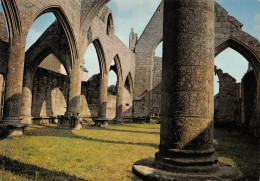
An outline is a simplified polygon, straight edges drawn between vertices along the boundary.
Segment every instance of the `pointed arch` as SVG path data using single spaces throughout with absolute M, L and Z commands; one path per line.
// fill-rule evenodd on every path
M 18 8 L 16 4 L 15 0 L 1 0 L 6 17 L 9 31 L 9 38 L 11 41 L 14 37 L 18 36 L 18 38 L 21 37 L 22 31 L 21 22 L 19 13 Z
M 241 42 L 235 39 L 231 38 L 223 42 L 215 48 L 215 57 L 227 48 L 229 47 L 241 54 L 252 66 L 254 70 L 256 75 L 258 74 L 260 65 L 259 66 L 260 62 L 258 61 L 260 61 L 255 53 L 247 46 Z
M 114 35 L 114 30 L 115 32 L 114 27 L 114 25 L 112 13 L 109 13 L 108 17 L 107 15 L 107 27 L 106 31 L 107 35 L 110 35 L 108 36 L 113 35 Z
M 101 77 L 107 74 L 106 61 L 106 60 L 103 47 L 99 39 L 98 38 L 96 39 L 92 42 L 94 46 L 95 47 L 99 62 L 100 71 Z
M 52 48 L 48 47 L 49 48 L 46 48 L 36 55 L 33 59 L 33 61 L 31 61 L 30 65 L 26 69 L 25 76 L 28 73 L 30 73 L 31 76 L 35 76 L 34 75 L 38 67 L 44 59 L 50 55 L 51 54 L 55 55 L 58 59 L 60 62 L 64 67 L 68 76 L 70 76 L 71 72 L 71 71 L 68 67 L 68 66 L 65 61 L 63 61 L 60 57 Z
M 86 35 L 88 29 L 91 22 L 102 8 L 111 0 L 96 0 L 96 2 L 89 1 L 85 0 L 82 0 L 81 5 L 81 17 L 80 21 L 81 27 L 83 30 L 83 34 Z
M 56 5 L 51 5 L 53 6 L 49 6 L 45 7 L 37 12 L 35 17 L 32 23 L 30 24 L 32 25 L 35 20 L 42 15 L 46 13 L 52 12 L 60 23 L 61 24 L 67 38 L 70 49 L 72 59 L 72 63 L 73 62 L 78 59 L 78 53 L 77 44 L 74 32 L 70 22 L 64 11 L 60 6 Z
M 121 83 L 123 82 L 122 71 L 122 69 L 120 59 L 118 55 L 118 53 L 114 58 L 115 63 L 116 67 L 116 73 L 118 78 L 118 82 Z
M 127 76 L 125 82 L 125 86 L 128 82 L 129 88 L 131 90 L 129 90 L 131 98 L 133 95 L 133 88 L 134 84 L 133 86 L 133 81 L 130 71 Z

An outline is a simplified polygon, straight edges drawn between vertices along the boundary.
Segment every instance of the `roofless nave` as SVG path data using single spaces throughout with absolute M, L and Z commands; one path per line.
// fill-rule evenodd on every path
M 55 119 L 55 116 L 62 114 L 59 109 L 55 112 L 54 107 L 63 107 L 65 117 L 60 116 L 61 119 L 76 120 L 74 127 L 79 127 L 78 117 L 91 116 L 96 117 L 97 123 L 103 125 L 108 119 L 109 111 L 107 111 L 107 81 L 110 68 L 117 73 L 117 91 L 115 120 L 120 123 L 124 118 L 144 118 L 156 112 L 161 112 L 161 141 L 160 150 L 156 155 L 156 161 L 146 160 L 134 166 L 136 174 L 145 175 L 138 165 L 152 165 L 160 169 L 174 170 L 178 172 L 206 172 L 215 177 L 222 177 L 214 152 L 212 141 L 214 105 L 213 85 L 214 67 L 214 57 L 228 47 L 233 48 L 246 58 L 252 67 L 256 88 L 254 119 L 251 120 L 255 134 L 259 135 L 260 91 L 260 79 L 259 66 L 260 48 L 258 40 L 242 31 L 242 24 L 233 17 L 229 16 L 225 10 L 218 4 L 211 0 L 197 1 L 187 0 L 176 1 L 164 0 L 160 5 L 141 36 L 138 40 L 133 31 L 130 35 L 130 50 L 115 36 L 112 11 L 104 6 L 108 1 L 95 1 L 85 0 L 52 2 L 35 0 L 28 1 L 2 0 L 10 36 L 8 40 L 7 33 L 1 35 L 1 62 L 2 82 L 5 82 L 5 87 L 3 116 L 1 124 L 3 134 L 21 134 L 23 123 L 30 124 L 41 117 L 42 102 L 46 101 L 46 114 L 44 119 Z M 35 19 L 47 12 L 53 12 L 57 19 L 26 53 L 25 51 L 25 43 L 28 32 Z M 83 56 L 87 48 L 93 42 L 99 58 L 100 74 L 96 81 L 84 83 L 82 79 Z M 155 61 L 154 54 L 155 48 L 163 39 L 164 45 L 164 52 L 162 64 L 162 75 L 161 89 L 155 86 L 153 69 Z M 65 68 L 66 75 L 55 74 L 39 66 L 50 54 L 54 55 Z M 161 94 L 161 110 L 153 107 L 154 95 Z M 58 87 L 60 92 L 55 95 L 55 101 L 51 100 L 51 91 Z M 41 95 L 39 87 L 49 93 Z M 195 156 L 195 160 L 187 160 L 185 158 Z M 109 67 L 114 59 L 115 67 Z M 156 88 L 161 90 L 153 94 Z

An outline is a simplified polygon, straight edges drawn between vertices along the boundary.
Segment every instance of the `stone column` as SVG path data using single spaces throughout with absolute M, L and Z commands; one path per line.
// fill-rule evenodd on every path
M 0 136 L 5 136 L 3 137 L 10 136 L 19 135 L 23 134 L 23 130 L 25 125 L 20 124 L 20 118 L 21 100 L 23 80 L 24 65 L 25 51 L 25 42 L 23 38 L 14 36 L 16 37 L 13 37 L 10 43 L 9 54 L 8 66 L 8 70 L 6 84 L 5 98 L 4 109 L 3 121 L 1 122 L 0 129 Z
M 160 149 L 156 156 L 156 165 L 160 168 L 168 168 L 172 170 L 197 172 L 214 172 L 218 169 L 217 158 L 214 154 L 213 142 L 214 86 L 213 88 L 214 76 L 214 0 L 198 0 L 200 1 L 185 0 L 171 1 L 165 1 L 164 36 L 164 56 L 162 68 L 162 118 L 160 138 Z
M 95 120 L 96 126 L 103 127 L 107 126 L 108 125 L 108 121 L 106 117 L 107 102 L 108 80 L 108 75 L 105 73 L 101 73 L 100 75 L 100 79 L 99 96 L 99 103 L 98 118 Z
M 33 81 L 33 77 L 30 73 L 26 73 L 28 74 L 24 77 L 23 89 L 22 94 L 21 112 L 21 123 L 26 124 L 32 124 L 32 117 L 31 113 L 32 105 L 32 97 Z
M 218 164 L 218 159 L 214 153 L 213 142 L 213 135 L 214 93 L 213 89 L 214 69 L 214 0 L 164 0 L 164 29 L 162 79 L 162 95 L 160 143 L 159 150 L 156 154 L 155 159 L 146 159 L 135 163 L 133 170 L 136 174 L 144 179 L 171 180 L 187 180 L 191 179 L 196 180 L 216 180 L 221 179 L 222 173 Z M 231 176 L 235 177 L 237 173 Z M 227 167 L 223 169 L 231 169 Z
M 71 73 L 69 91 L 69 99 L 67 107 L 67 110 L 65 114 L 65 117 L 61 119 L 67 120 L 65 121 L 61 121 L 65 124 L 63 126 L 60 121 L 58 124 L 58 127 L 63 127 L 67 128 L 68 127 L 76 129 L 78 129 L 78 130 L 82 128 L 82 126 L 79 119 L 80 109 L 80 105 L 81 85 L 81 75 L 83 67 L 83 61 L 80 61 L 80 59 L 75 59 L 73 64 Z M 66 125 L 65 123 L 66 121 Z
M 8 65 L 8 71 L 6 85 L 6 89 L 4 113 L 4 121 L 11 122 L 15 123 L 13 122 L 19 123 L 20 121 L 21 95 L 22 95 L 23 75 L 24 68 L 25 48 L 25 42 L 18 38 L 14 38 L 10 44 L 9 56 Z
M 117 92 L 116 107 L 116 113 L 115 122 L 118 123 L 122 123 L 123 121 L 123 88 L 124 88 L 122 84 L 122 82 L 118 81 L 117 88 Z
M 69 100 L 67 108 L 67 112 L 71 112 L 74 116 L 75 115 L 79 114 L 80 108 L 80 104 L 81 86 L 81 78 L 82 68 L 83 66 L 82 61 L 76 60 L 74 60 L 74 64 L 73 65 L 70 79 L 69 96 Z

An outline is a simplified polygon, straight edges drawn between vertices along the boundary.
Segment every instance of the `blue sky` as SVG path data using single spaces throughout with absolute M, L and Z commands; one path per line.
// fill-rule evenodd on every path
M 113 10 L 113 15 L 116 32 L 116 34 L 128 47 L 129 34 L 132 27 L 139 37 L 140 36 L 161 1 L 159 0 L 112 0 L 106 5 Z M 243 30 L 260 40 L 260 0 L 215 0 L 229 12 L 229 15 L 236 17 L 243 25 Z M 232 49 L 228 48 L 215 58 L 215 64 L 225 72 L 226 72 L 233 76 L 239 82 L 247 70 L 248 64 L 246 60 L 239 54 Z M 47 13 L 38 18 L 33 24 L 27 37 L 26 48 L 27 49 L 37 40 L 46 28 L 55 20 L 55 16 L 51 13 Z M 85 66 L 89 71 L 89 78 L 94 74 L 99 73 L 99 66 L 94 46 L 90 45 L 85 55 Z M 116 76 L 114 73 L 110 73 L 109 78 L 109 84 L 115 84 L 116 80 Z M 161 56 L 162 52 L 162 47 L 160 44 L 156 50 L 156 55 Z M 215 77 L 215 94 L 218 89 L 217 77 Z M 3 11 L 2 7 L 0 5 L 0 11 Z

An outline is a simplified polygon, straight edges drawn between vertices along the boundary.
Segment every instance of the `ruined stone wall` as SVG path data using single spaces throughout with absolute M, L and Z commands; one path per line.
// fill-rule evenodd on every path
M 154 88 L 153 83 L 154 60 L 155 50 L 158 45 L 159 45 L 163 38 L 163 1 L 159 6 L 151 19 L 137 42 L 134 52 L 136 53 L 136 65 L 135 70 L 136 78 L 135 76 L 134 99 L 134 117 L 145 117 L 149 115 L 153 109 L 152 110 L 153 104 L 153 93 L 152 89 Z
M 107 30 L 108 26 L 108 20 L 112 15 L 112 10 L 106 7 L 104 7 L 99 13 L 93 21 L 89 30 L 88 31 L 88 40 L 89 44 L 97 40 L 100 42 L 100 47 L 103 49 L 98 52 L 103 51 L 104 57 L 99 57 L 99 61 L 106 61 L 100 63 L 105 69 L 104 71 L 101 67 L 101 73 L 108 75 L 110 67 L 112 62 L 117 55 L 118 58 L 118 62 L 115 61 L 117 69 L 117 73 L 120 80 L 120 84 L 124 83 L 129 73 L 134 77 L 135 75 L 135 55 L 114 33 L 115 30 L 111 28 L 116 28 L 110 24 L 110 28 L 109 33 Z M 107 118 L 112 119 L 115 117 L 116 107 L 116 96 L 109 95 L 107 98 L 107 105 L 106 114 Z M 130 115 L 131 106 L 125 106 L 128 105 L 132 105 L 133 98 L 128 96 L 128 95 L 123 93 L 123 112 L 125 117 Z M 88 104 L 91 110 L 90 106 L 98 108 L 98 105 Z M 97 114 L 98 109 L 95 111 L 91 111 L 91 113 Z M 90 94 L 92 92 L 87 92 Z
M 161 107 L 161 89 L 162 71 L 162 58 L 160 57 L 154 57 L 154 61 L 153 78 L 152 96 L 152 107 L 151 114 L 160 113 Z
M 255 71 L 248 71 L 242 79 L 242 99 L 244 111 L 244 116 L 245 120 L 244 123 L 246 130 L 247 131 L 252 134 L 256 136 L 260 136 L 257 134 L 259 134 L 258 125 L 256 121 L 257 117 L 257 85 L 256 78 L 254 72 Z
M 49 70 L 50 70 L 57 73 L 65 75 L 67 75 L 66 71 L 64 67 L 60 62 L 55 55 L 51 54 L 45 58 L 43 62 L 39 65 L 39 67 Z
M 134 111 L 136 117 L 145 117 L 153 113 L 153 101 L 158 99 L 153 97 L 153 91 L 151 91 L 154 87 L 153 77 L 153 73 L 155 69 L 153 61 L 154 51 L 157 46 L 163 38 L 163 34 L 162 30 L 163 24 L 162 19 L 163 19 L 162 4 L 158 8 L 148 24 L 142 35 L 139 39 L 137 43 L 135 48 L 136 58 L 136 71 L 134 103 Z M 217 3 L 215 3 L 215 56 L 227 48 L 231 47 L 245 57 L 250 63 L 256 74 L 260 79 L 259 69 L 260 71 L 260 44 L 258 40 L 242 30 L 242 24 L 232 16 L 229 16 L 227 11 Z M 258 101 L 258 105 L 260 105 L 260 86 L 258 82 Z M 260 125 L 259 117 L 258 115 L 257 121 Z M 260 114 L 260 106 L 258 107 L 258 111 Z
M 115 35 L 114 34 L 108 35 L 107 32 L 107 21 L 108 17 L 112 12 L 112 10 L 106 7 L 104 7 L 99 13 L 98 15 L 93 21 L 89 30 L 89 34 L 88 39 L 89 44 L 93 42 L 94 40 L 98 39 L 100 42 L 104 52 L 106 62 L 105 62 L 107 71 L 106 69 L 107 75 L 109 72 L 110 66 L 112 62 L 116 55 L 118 55 L 120 63 L 122 75 L 123 76 L 119 78 L 121 78 L 123 83 L 125 81 L 127 76 L 130 72 L 134 80 L 135 74 L 135 56 L 133 52 Z
M 57 20 L 49 26 L 46 30 L 32 46 L 26 51 L 25 58 L 25 74 L 40 66 L 47 69 L 54 71 L 58 73 L 67 74 L 67 71 L 70 75 L 72 68 L 72 57 L 71 57 L 69 45 L 64 31 L 61 24 Z
M 117 96 L 115 95 L 108 94 L 107 99 L 107 104 L 106 115 L 109 120 L 111 120 L 115 118 L 116 112 L 116 102 Z
M 32 110 L 32 116 L 35 117 L 47 117 L 60 115 L 64 115 L 65 111 L 66 111 L 68 94 L 69 78 L 65 75 L 60 74 L 52 71 L 41 68 L 38 68 L 33 81 L 33 87 Z
M 236 122 L 235 117 L 235 113 L 237 109 L 237 93 L 236 95 L 237 88 L 236 79 L 235 79 L 231 76 L 229 74 L 225 73 L 220 69 L 219 68 L 216 72 L 219 78 L 219 92 L 217 97 L 218 99 L 217 101 L 218 107 L 214 110 L 215 114 L 215 118 L 214 116 L 215 123 L 222 124 L 232 124 Z
M 97 75 L 94 75 L 87 81 L 86 86 L 85 85 L 82 89 L 82 95 L 85 96 L 86 101 L 85 102 L 84 100 L 85 104 L 81 104 L 81 107 L 85 107 L 86 108 L 84 111 L 86 115 L 86 116 L 91 117 L 98 117 L 99 101 L 99 96 L 100 78 L 100 74 L 95 74 Z

